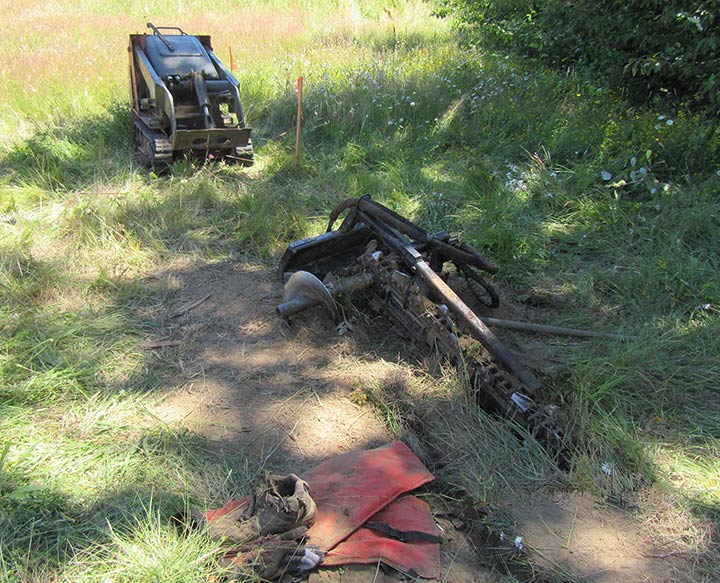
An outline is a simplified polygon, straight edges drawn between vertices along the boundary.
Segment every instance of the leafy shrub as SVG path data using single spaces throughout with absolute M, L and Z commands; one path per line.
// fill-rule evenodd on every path
M 547 61 L 559 66 L 590 65 L 610 82 L 622 86 L 634 97 L 673 95 L 690 96 L 717 111 L 720 103 L 720 0 L 591 0 L 580 3 L 557 0 L 442 0 L 441 14 L 455 13 L 466 26 L 476 29 L 485 40 Z

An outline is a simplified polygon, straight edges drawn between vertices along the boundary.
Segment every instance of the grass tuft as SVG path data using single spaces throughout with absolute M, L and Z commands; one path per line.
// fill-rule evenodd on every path
M 105 580 L 132 583 L 152 583 L 158 581 L 173 583 L 192 583 L 222 572 L 216 563 L 223 553 L 220 545 L 202 533 L 181 533 L 150 505 L 135 519 L 133 524 L 117 529 L 107 523 L 107 542 L 96 545 L 80 553 L 66 573 L 63 580 L 77 582 Z

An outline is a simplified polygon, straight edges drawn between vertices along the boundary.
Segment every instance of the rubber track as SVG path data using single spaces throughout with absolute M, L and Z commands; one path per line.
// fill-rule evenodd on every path
M 157 130 L 153 130 L 149 128 L 140 120 L 135 120 L 135 126 L 146 141 L 153 143 L 154 158 L 155 156 L 154 166 L 159 166 L 171 164 L 173 157 L 172 144 L 165 134 Z

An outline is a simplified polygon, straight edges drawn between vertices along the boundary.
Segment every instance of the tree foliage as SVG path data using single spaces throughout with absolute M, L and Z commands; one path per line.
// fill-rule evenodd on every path
M 560 66 L 590 65 L 608 81 L 624 88 L 634 97 L 649 97 L 666 94 L 688 96 L 716 110 L 720 109 L 720 0 L 539 0 L 442 0 L 441 14 L 455 13 L 464 25 L 475 29 L 486 41 L 534 56 Z

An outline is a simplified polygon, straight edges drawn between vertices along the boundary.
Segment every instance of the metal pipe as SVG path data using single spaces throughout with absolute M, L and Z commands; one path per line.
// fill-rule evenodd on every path
M 510 329 L 558 335 L 598 338 L 603 338 L 626 341 L 629 340 L 637 340 L 637 336 L 631 336 L 612 333 L 607 333 L 578 329 L 549 325 L 535 324 L 533 323 L 487 317 L 479 318 L 488 326 Z
M 492 355 L 513 375 L 523 384 L 530 393 L 534 392 L 542 387 L 541 383 L 523 363 L 505 347 L 490 329 L 430 267 L 425 261 L 418 257 L 415 263 L 415 269 L 435 292 L 440 296 L 464 326 L 471 336 L 483 344 Z
M 347 199 L 341 202 L 330 214 L 327 231 L 331 231 L 334 223 L 342 212 L 350 207 L 360 210 L 359 219 L 369 216 L 381 221 L 398 232 L 420 242 L 428 245 L 448 259 L 453 259 L 473 266 L 492 274 L 497 273 L 498 267 L 468 244 L 462 243 L 456 246 L 445 242 L 434 235 L 428 234 L 425 230 L 398 214 L 384 206 L 374 201 L 368 196 L 364 196 L 357 199 Z
M 174 52 L 174 47 L 165 37 L 158 29 L 158 27 L 154 26 L 152 23 L 148 22 L 147 27 L 152 29 L 154 34 L 159 37 L 162 42 L 166 45 L 169 50 Z

